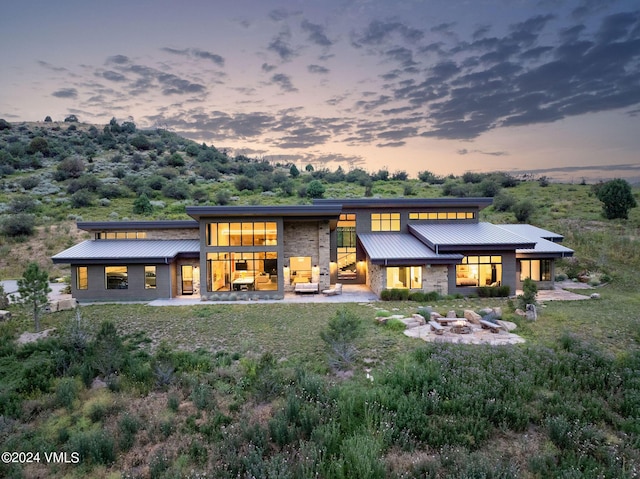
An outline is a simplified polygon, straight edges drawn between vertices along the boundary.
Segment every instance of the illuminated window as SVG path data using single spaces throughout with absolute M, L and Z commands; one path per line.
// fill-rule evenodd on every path
M 157 277 L 156 272 L 156 266 L 145 266 L 145 289 L 156 289 L 156 281 Z
M 265 251 L 261 252 L 219 252 L 207 253 L 207 290 L 211 292 L 224 291 L 244 291 L 277 290 L 278 276 L 277 252 Z
M 208 246 L 273 246 L 277 245 L 277 222 L 218 222 L 216 223 L 208 223 L 206 227 L 206 241 Z
M 409 212 L 409 220 L 456 220 L 475 219 L 475 212 L 448 211 L 446 212 Z
M 520 260 L 520 280 L 524 281 L 527 277 L 534 281 L 551 281 L 551 260 L 547 259 L 542 260 Z
M 147 239 L 147 233 L 143 231 L 124 231 L 106 232 L 104 231 L 95 233 L 95 239 L 99 240 L 110 239 Z
M 501 285 L 502 279 L 502 256 L 468 256 L 463 258 L 462 264 L 456 265 L 456 286 L 497 286 Z
M 105 269 L 105 279 L 106 289 L 128 289 L 128 270 L 126 266 L 114 266 L 110 267 L 108 265 Z
M 79 290 L 88 290 L 88 267 L 84 266 L 76 267 L 76 288 Z
M 400 231 L 400 213 L 371 213 L 371 231 Z
M 337 253 L 338 279 L 342 280 L 349 279 L 355 279 L 357 275 L 356 260 L 356 214 L 341 214 L 337 226 Z
M 408 267 L 386 267 L 387 281 L 387 289 L 418 289 L 422 288 L 422 266 L 412 266 Z

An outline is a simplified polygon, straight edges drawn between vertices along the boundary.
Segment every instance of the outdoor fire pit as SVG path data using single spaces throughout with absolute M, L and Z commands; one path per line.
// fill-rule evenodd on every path
M 456 321 L 451 325 L 451 329 L 449 330 L 453 333 L 458 334 L 470 334 L 472 331 L 470 327 L 468 326 L 466 321 Z

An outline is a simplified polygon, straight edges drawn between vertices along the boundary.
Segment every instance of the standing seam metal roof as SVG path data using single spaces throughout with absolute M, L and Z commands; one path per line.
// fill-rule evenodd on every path
M 459 254 L 437 254 L 431 249 L 415 237 L 409 234 L 399 233 L 371 233 L 367 234 L 359 234 L 358 238 L 370 259 L 375 262 L 388 261 L 393 262 L 423 260 L 449 262 L 447 263 L 459 262 L 463 256 Z
M 479 247 L 514 248 L 533 248 L 536 242 L 506 230 L 490 223 L 481 222 L 479 223 L 437 223 L 409 224 L 409 231 L 436 251 L 440 248 Z
M 174 258 L 181 253 L 200 253 L 200 240 L 86 240 L 52 257 L 53 263 L 65 263 L 83 261 L 108 260 L 144 260 L 148 261 L 159 260 L 164 262 Z

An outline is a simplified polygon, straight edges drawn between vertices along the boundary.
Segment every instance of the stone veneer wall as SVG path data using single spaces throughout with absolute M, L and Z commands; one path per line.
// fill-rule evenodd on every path
M 423 268 L 423 275 L 422 280 L 423 290 L 426 292 L 430 292 L 435 291 L 442 295 L 448 295 L 448 265 L 432 265 Z
M 367 259 L 367 285 L 376 295 L 380 296 L 382 290 L 386 287 L 385 270 L 383 266 L 373 264 Z
M 318 265 L 320 275 L 319 290 L 330 288 L 330 231 L 328 221 L 302 221 L 300 222 L 285 222 L 283 230 L 284 236 L 283 240 L 284 256 L 284 264 L 289 264 L 289 258 L 300 256 L 311 256 L 312 265 Z M 289 285 L 285 285 L 285 291 L 293 291 L 293 286 Z

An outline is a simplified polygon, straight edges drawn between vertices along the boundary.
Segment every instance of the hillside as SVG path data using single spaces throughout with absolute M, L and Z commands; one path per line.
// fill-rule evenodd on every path
M 622 227 L 622 237 L 635 238 L 640 219 L 639 209 L 633 209 L 627 222 L 603 222 L 601 215 L 601 206 L 588 185 L 571 185 L 550 183 L 544 178 L 516 178 L 506 173 L 466 173 L 459 177 L 438 177 L 425 169 L 415 178 L 409 178 L 406 172 L 381 170 L 372 173 L 359 168 L 345 171 L 340 168 L 333 171 L 308 165 L 299 168 L 292 163 L 276 164 L 243 156 L 232 157 L 215 147 L 197 143 L 165 130 L 141 131 L 131 121 L 120 124 L 114 119 L 107 125 L 89 125 L 75 121 L 19 123 L 12 124 L 0 119 L 0 278 L 18 277 L 28 261 L 35 260 L 56 275 L 65 273 L 50 263 L 49 257 L 85 236 L 74 227 L 77 220 L 184 219 L 186 205 L 265 204 L 296 204 L 309 202 L 315 197 L 384 197 L 495 196 L 495 205 L 482 213 L 486 220 L 500 222 L 517 222 L 514 206 L 519 203 L 527 207 L 524 220 L 566 234 L 576 234 L 584 229 L 604 231 Z

